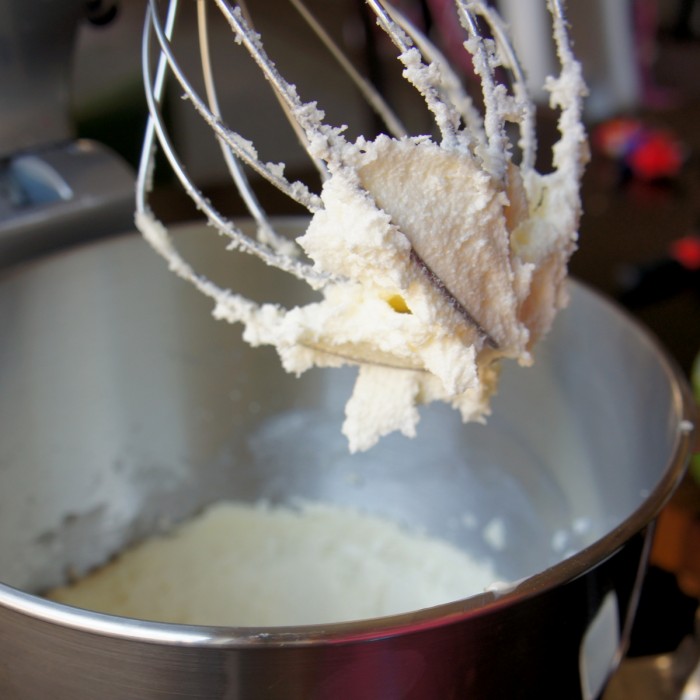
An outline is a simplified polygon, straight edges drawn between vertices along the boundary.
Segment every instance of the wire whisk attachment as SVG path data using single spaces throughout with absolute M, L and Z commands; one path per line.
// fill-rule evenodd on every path
M 583 77 L 571 50 L 562 6 L 558 0 L 546 0 L 561 72 L 547 81 L 551 108 L 558 112 L 560 137 L 553 148 L 551 173 L 537 172 L 536 109 L 503 20 L 486 1 L 454 0 L 455 19 L 464 31 L 464 46 L 480 88 L 473 96 L 433 40 L 385 0 L 366 0 L 378 27 L 394 45 L 403 76 L 421 96 L 433 118 L 436 135 L 410 135 L 385 98 L 357 70 L 301 0 L 289 0 L 385 125 L 385 132 L 373 138 L 347 138 L 344 126 L 329 125 L 317 103 L 304 100 L 267 54 L 245 7 L 222 0 L 197 0 L 198 36 L 205 95 L 198 94 L 174 55 L 178 1 L 170 0 L 163 17 L 157 0 L 149 0 L 143 40 L 143 74 L 149 113 L 137 186 L 136 225 L 173 270 L 214 300 L 214 316 L 245 325 L 244 338 L 254 345 L 274 344 L 287 371 L 299 373 L 313 366 L 359 365 L 358 381 L 347 407 L 344 427 L 352 450 L 366 449 L 394 429 L 413 436 L 418 420 L 418 405 L 441 399 L 461 411 L 464 420 L 480 420 L 487 414 L 502 357 L 529 364 L 534 343 L 548 330 L 556 313 L 566 302 L 565 278 L 568 260 L 575 248 L 580 208 L 579 185 L 588 152 L 582 119 Z M 148 205 L 156 150 L 160 150 L 180 183 L 209 224 L 228 241 L 228 249 L 253 255 L 303 281 L 322 294 L 321 301 L 288 310 L 277 304 L 258 304 L 231 289 L 222 289 L 196 271 L 183 257 Z M 283 164 L 262 161 L 254 144 L 227 124 L 219 107 L 209 45 L 208 12 L 213 5 L 230 26 L 233 40 L 244 48 L 274 91 L 283 112 L 320 176 L 320 192 L 286 177 Z M 175 80 L 187 101 L 215 135 L 233 183 L 255 223 L 256 236 L 248 236 L 236 222 L 220 214 L 190 178 L 164 123 L 162 105 L 166 76 Z M 308 211 L 308 228 L 295 241 L 279 234 L 257 198 L 248 173 L 265 180 Z M 154 42 L 159 56 L 153 66 L 152 55 Z

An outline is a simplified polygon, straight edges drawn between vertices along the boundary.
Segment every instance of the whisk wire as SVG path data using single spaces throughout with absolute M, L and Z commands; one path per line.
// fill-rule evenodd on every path
M 152 84 L 147 79 L 146 69 L 150 70 L 150 60 L 148 30 L 151 23 L 151 7 L 147 5 L 142 44 L 142 70 L 147 102 L 149 109 L 149 116 L 145 130 L 137 179 L 136 198 L 137 211 L 147 211 L 146 194 L 151 190 L 156 144 L 155 138 L 156 132 L 156 123 L 150 110 L 149 93 L 158 105 L 162 99 L 167 69 L 167 61 L 164 54 L 160 55 L 157 64 L 155 79 Z M 174 25 L 177 14 L 178 0 L 174 0 L 169 4 L 164 32 L 169 38 L 172 34 Z
M 291 183 L 279 173 L 279 168 L 266 164 L 259 160 L 252 144 L 225 126 L 208 108 L 185 75 L 174 55 L 169 41 L 163 32 L 162 24 L 158 19 L 157 4 L 156 0 L 148 0 L 152 9 L 151 22 L 162 52 L 166 55 L 169 69 L 180 84 L 183 90 L 183 96 L 190 101 L 196 110 L 218 137 L 222 138 L 240 160 L 292 199 L 303 205 L 312 213 L 321 207 L 319 198 L 300 182 Z M 250 40 L 250 33 L 244 21 L 240 18 Z
M 293 256 L 298 255 L 299 249 L 295 242 L 277 234 L 270 223 L 266 213 L 260 204 L 256 195 L 240 163 L 226 142 L 221 137 L 217 138 L 224 162 L 247 209 L 256 223 L 258 239 L 261 243 L 270 245 L 274 249 L 281 253 Z M 209 108 L 216 118 L 221 120 L 221 114 L 213 72 L 210 51 L 208 25 L 207 0 L 197 0 L 197 24 L 202 72 Z
M 435 85 L 436 81 L 436 68 L 425 64 L 420 56 L 420 52 L 408 34 L 392 17 L 383 0 L 367 0 L 368 5 L 377 17 L 378 23 L 400 52 L 398 58 L 405 65 L 404 77 L 411 82 L 424 99 L 427 107 L 432 113 L 442 138 L 443 145 L 447 148 L 454 148 L 458 146 L 459 140 L 458 134 L 461 119 L 460 115 L 451 103 L 442 99 Z M 431 74 L 428 79 L 424 77 L 426 73 Z
M 338 45 L 301 0 L 289 0 L 292 5 L 320 40 L 360 92 L 375 114 L 381 118 L 391 135 L 398 138 L 407 135 L 407 131 L 399 118 L 387 102 L 371 83 L 362 76 Z
M 168 69 L 176 76 L 200 114 L 211 126 L 216 120 L 185 78 L 180 67 L 170 49 L 170 42 L 159 16 L 155 0 L 150 0 L 148 19 L 144 30 L 143 49 L 143 72 L 147 104 L 150 115 L 147 127 L 147 135 L 154 133 L 162 150 L 181 185 L 207 219 L 217 230 L 230 239 L 230 245 L 244 252 L 255 254 L 265 262 L 291 274 L 317 288 L 328 282 L 329 276 L 316 270 L 310 265 L 278 252 L 245 235 L 233 222 L 222 215 L 204 196 L 189 176 L 170 139 L 160 111 L 165 76 Z M 143 149 L 142 174 L 137 181 L 137 211 L 150 213 L 145 200 L 145 194 L 150 188 L 150 174 L 154 155 L 153 134 L 147 139 L 152 147 Z M 156 80 L 152 79 L 150 65 L 150 45 L 151 27 L 155 33 L 161 49 Z M 168 12 L 168 34 L 172 35 L 177 8 L 177 0 L 170 0 Z M 223 132 L 223 127 L 214 131 L 229 147 L 232 143 Z M 240 157 L 240 153 L 232 146 L 232 150 Z
M 479 12 L 488 25 L 494 38 L 498 45 L 498 52 L 502 66 L 509 71 L 512 78 L 512 88 L 513 97 L 511 114 L 504 114 L 509 120 L 517 124 L 520 130 L 520 137 L 518 145 L 521 149 L 521 167 L 524 171 L 534 169 L 537 149 L 537 142 L 535 124 L 535 108 L 528 96 L 528 90 L 524 71 L 517 57 L 503 21 L 499 15 L 488 5 L 480 5 Z
M 498 61 L 493 40 L 484 38 L 478 27 L 477 14 L 480 14 L 481 3 L 457 0 L 457 8 L 460 22 L 470 37 L 464 45 L 471 55 L 474 70 L 481 80 L 484 109 L 484 129 L 489 149 L 482 155 L 486 169 L 499 181 L 505 180 L 507 159 L 510 151 L 510 141 L 505 130 L 502 105 L 506 88 L 496 80 L 495 69 Z
M 453 106 L 459 114 L 464 125 L 461 135 L 473 150 L 476 145 L 486 145 L 481 142 L 481 136 L 483 129 L 483 120 L 471 97 L 464 89 L 462 81 L 451 67 L 448 60 L 433 42 L 429 40 L 425 34 L 402 13 L 395 7 L 386 6 L 386 10 L 394 21 L 408 34 L 427 62 L 435 66 L 440 74 L 440 85 L 444 93 L 444 101 Z
M 172 44 L 178 0 L 169 0 L 165 24 L 158 13 L 159 0 L 149 0 L 143 39 L 143 72 L 149 116 L 137 185 L 137 216 L 152 244 L 168 259 L 171 266 L 217 302 L 218 316 L 243 321 L 256 311 L 253 303 L 200 277 L 177 252 L 166 230 L 149 209 L 146 196 L 151 191 L 156 145 L 160 147 L 180 183 L 210 224 L 229 240 L 228 248 L 247 252 L 319 289 L 340 279 L 291 254 L 300 250 L 297 243 L 277 235 L 257 197 L 243 168 L 247 167 L 315 215 L 323 209 L 323 199 L 303 183 L 286 179 L 283 164 L 261 162 L 254 145 L 224 123 L 216 91 L 209 46 L 207 13 L 204 0 L 198 0 L 200 55 L 206 101 L 196 92 L 175 57 Z M 514 143 L 507 124 L 517 125 L 521 150 L 520 171 L 525 177 L 537 158 L 533 103 L 529 97 L 523 73 L 500 18 L 484 0 L 454 0 L 459 22 L 466 32 L 465 50 L 470 54 L 474 71 L 481 81 L 483 109 L 479 111 L 442 54 L 430 39 L 386 0 L 366 0 L 379 25 L 398 50 L 404 77 L 421 94 L 442 137 L 441 147 L 454 153 L 470 153 L 478 167 L 492 178 L 498 191 L 509 197 L 507 182 Z M 171 72 L 192 107 L 214 133 L 228 170 L 247 208 L 257 224 L 257 235 L 248 235 L 215 208 L 192 181 L 174 147 L 161 113 L 165 76 Z M 303 102 L 292 84 L 281 75 L 263 47 L 259 36 L 240 6 L 233 7 L 227 0 L 213 0 L 232 31 L 268 81 L 312 161 L 322 161 L 330 173 L 351 172 L 359 149 L 342 137 L 344 128 L 325 125 L 323 112 L 312 102 Z M 555 173 L 568 200 L 566 216 L 576 217 L 578 210 L 576 185 L 585 159 L 585 136 L 581 122 L 582 76 L 571 52 L 560 0 L 546 0 L 551 16 L 561 73 L 546 84 L 551 94 L 550 105 L 560 110 L 560 138 L 554 147 Z M 315 20 L 301 0 L 289 0 L 360 89 L 375 111 L 382 115 L 394 135 L 405 133 L 383 98 L 358 75 L 324 29 Z M 499 346 L 463 305 L 462 315 L 487 347 Z M 543 183 L 536 177 L 524 185 L 529 203 L 541 201 L 538 188 Z M 341 355 L 319 341 L 300 338 L 297 344 L 324 353 Z M 431 281 L 444 299 L 459 301 L 435 274 Z M 151 74 L 152 35 L 156 36 L 159 52 L 155 77 Z M 410 259 L 432 269 L 411 247 Z M 576 227 L 567 225 L 559 227 L 565 234 Z M 509 74 L 508 86 L 501 81 L 503 72 Z M 372 203 L 372 195 L 365 191 L 366 201 Z M 410 247 L 416 243 L 406 234 Z M 358 355 L 359 365 L 366 361 Z

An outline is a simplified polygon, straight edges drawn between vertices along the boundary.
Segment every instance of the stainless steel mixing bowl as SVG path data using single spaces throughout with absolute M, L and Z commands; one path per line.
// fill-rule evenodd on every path
M 578 284 L 572 284 L 572 300 L 529 370 L 507 365 L 489 424 L 462 426 L 456 413 L 441 405 L 425 408 L 416 440 L 392 436 L 366 454 L 350 456 L 339 426 L 355 372 L 313 370 L 299 379 L 285 375 L 271 349 L 250 349 L 240 341 L 240 329 L 211 319 L 208 301 L 170 273 L 139 237 L 130 236 L 74 250 L 4 272 L 0 285 L 0 697 L 15 700 L 203 698 L 311 700 L 596 697 L 624 648 L 649 543 L 650 524 L 680 479 L 689 450 L 691 405 L 682 380 L 652 339 L 612 305 Z M 382 619 L 294 628 L 191 627 L 116 618 L 49 602 L 37 594 L 99 564 L 128 544 L 221 498 L 287 503 L 298 497 L 355 506 L 437 534 L 493 562 L 506 586 L 448 604 Z M 211 276 L 255 296 L 292 303 L 308 293 L 293 280 L 250 259 L 232 257 L 199 226 L 176 234 L 187 256 Z M 495 523 L 505 537 L 489 537 Z

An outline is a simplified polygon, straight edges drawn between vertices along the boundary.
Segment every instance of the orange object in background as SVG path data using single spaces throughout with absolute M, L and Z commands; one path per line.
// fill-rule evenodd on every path
M 654 540 L 650 557 L 650 563 L 674 574 L 680 589 L 687 595 L 700 599 L 700 484 L 692 473 L 688 473 L 669 503 L 662 511 L 658 518 Z M 696 451 L 700 453 L 700 430 L 696 436 Z

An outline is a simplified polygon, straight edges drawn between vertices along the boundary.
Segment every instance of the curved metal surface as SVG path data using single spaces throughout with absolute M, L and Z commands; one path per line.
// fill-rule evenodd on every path
M 691 406 L 683 381 L 653 341 L 619 310 L 581 286 L 572 284 L 572 302 L 541 349 L 534 368 L 507 367 L 489 424 L 462 426 L 455 413 L 439 405 L 425 409 L 415 441 L 393 436 L 367 454 L 349 456 L 339 428 L 354 372 L 315 371 L 298 379 L 285 375 L 272 351 L 244 346 L 238 329 L 210 319 L 208 302 L 170 273 L 139 237 L 125 236 L 7 272 L 0 280 L 0 551 L 0 692 L 14 698 L 232 698 L 363 698 L 533 697 L 533 692 L 566 698 L 591 697 L 619 657 L 645 556 L 648 526 L 680 480 L 689 451 Z M 186 517 L 217 498 L 289 502 L 298 497 L 355 506 L 437 534 L 494 563 L 508 586 L 442 606 L 383 619 L 297 628 L 188 627 L 114 618 L 51 603 L 34 594 L 105 561 L 128 543 Z M 200 226 L 181 229 L 175 238 L 199 268 L 218 282 L 236 275 L 236 288 L 254 297 L 296 303 L 309 294 L 302 284 L 247 258 L 239 267 Z M 507 534 L 503 548 L 495 548 L 483 531 L 498 518 Z M 300 221 L 280 226 L 294 232 Z

